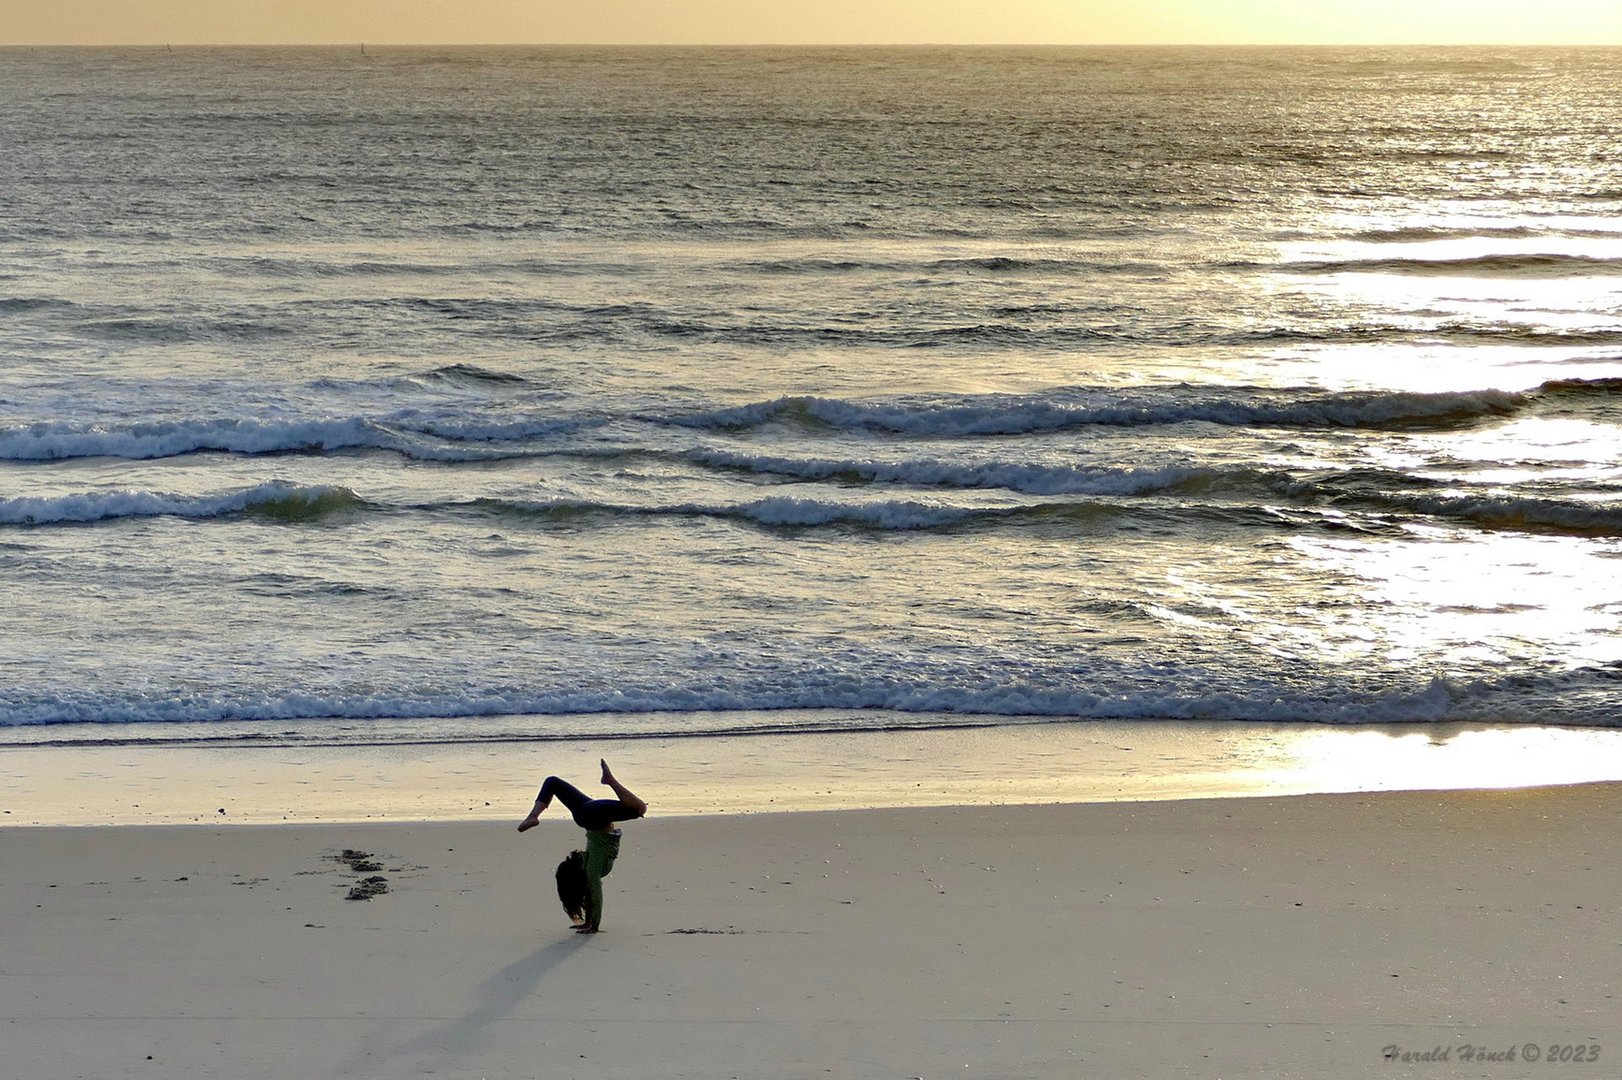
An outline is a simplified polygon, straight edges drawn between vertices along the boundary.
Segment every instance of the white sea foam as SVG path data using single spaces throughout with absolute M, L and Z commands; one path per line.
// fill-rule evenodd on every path
M 943 506 L 909 501 L 889 501 L 867 504 L 843 503 L 801 498 L 773 497 L 742 505 L 722 508 L 718 512 L 723 516 L 738 516 L 768 525 L 787 526 L 815 526 L 836 523 L 844 523 L 890 530 L 928 529 L 966 521 L 984 512 L 973 509 Z
M 406 691 L 342 694 L 314 690 L 267 695 L 229 691 L 112 695 L 78 688 L 30 698 L 0 692 L 0 729 L 87 723 L 116 725 L 197 724 L 203 728 L 157 738 L 208 741 L 210 724 L 229 725 L 230 738 L 277 739 L 282 733 L 242 728 L 256 721 L 511 718 L 466 730 L 468 739 L 575 737 L 596 727 L 582 718 L 596 713 L 647 717 L 611 725 L 619 735 L 652 737 L 768 732 L 876 730 L 921 725 L 1087 719 L 1402 725 L 1478 720 L 1618 726 L 1617 713 L 1597 706 L 1614 699 L 1622 672 L 1604 667 L 1553 674 L 1541 679 L 1461 682 L 1442 678 L 1408 687 L 1360 691 L 1343 681 L 1317 688 L 1187 672 L 1175 683 L 1142 671 L 1116 688 L 1033 684 L 964 671 L 923 682 L 897 678 L 866 679 L 834 670 L 790 678 L 778 684 L 729 685 L 726 679 L 696 678 L 690 684 L 589 690 L 496 688 L 436 694 Z M 369 741 L 366 725 L 299 728 L 292 738 L 343 744 Z M 446 738 L 425 726 L 423 739 Z M 129 740 L 154 737 L 132 731 Z M 534 718 L 560 717 L 552 725 Z
M 117 518 L 171 516 L 193 519 L 206 519 L 253 510 L 293 517 L 308 517 L 346 506 L 356 505 L 362 500 L 348 488 L 324 485 L 310 486 L 274 481 L 235 491 L 209 495 L 189 495 L 127 490 L 42 497 L 20 497 L 0 501 L 0 524 L 32 526 L 71 523 L 88 523 Z
M 1110 391 L 1063 391 L 1044 396 L 872 401 L 796 396 L 692 413 L 637 414 L 638 419 L 666 425 L 725 431 L 755 428 L 780 420 L 796 420 L 841 430 L 939 438 L 1029 434 L 1091 426 L 1150 426 L 1200 422 L 1235 427 L 1356 428 L 1435 423 L 1445 426 L 1515 413 L 1541 398 L 1609 403 L 1619 379 L 1557 380 L 1525 393 L 1489 389 L 1442 393 L 1184 388 Z M 257 454 L 375 448 L 433 460 L 479 460 L 528 452 L 524 444 L 588 431 L 612 423 L 612 415 L 493 417 L 476 409 L 447 414 L 407 408 L 381 414 L 281 419 L 221 417 L 92 424 L 52 421 L 0 428 L 0 460 L 45 461 L 101 456 L 137 460 L 178 456 L 203 451 Z M 503 443 L 520 444 L 496 449 L 473 445 Z M 853 465 L 854 472 L 878 467 L 870 463 Z M 929 467 L 915 462 L 907 467 L 920 472 Z M 1097 477 L 1105 494 L 1111 481 Z M 1043 491 L 1039 477 L 1029 490 Z M 932 483 L 953 484 L 945 475 Z
M 418 460 L 479 461 L 527 454 L 525 443 L 575 431 L 600 421 L 550 418 L 490 419 L 481 416 L 439 417 L 408 410 L 377 418 L 355 416 L 281 420 L 216 418 L 112 424 L 46 422 L 0 429 L 0 460 L 49 461 L 96 457 L 150 460 L 210 451 L 249 455 L 370 449 L 385 450 Z
M 332 450 L 368 446 L 395 449 L 404 445 L 404 439 L 363 418 L 338 418 L 280 422 L 254 419 L 219 419 L 147 422 L 124 425 L 91 425 L 47 422 L 0 430 L 0 459 L 19 461 L 45 461 L 102 456 L 135 460 L 165 458 L 203 451 L 220 451 L 244 454 L 263 454 L 302 450 Z
M 359 719 L 500 716 L 544 716 L 602 713 L 772 713 L 802 710 L 871 710 L 990 717 L 1313 721 L 1327 723 L 1402 723 L 1438 721 L 1447 715 L 1454 697 L 1440 680 L 1418 690 L 1387 693 L 1364 699 L 1306 695 L 1258 685 L 1253 694 L 1164 691 L 1122 695 L 976 679 L 977 685 L 913 684 L 824 677 L 821 681 L 775 687 L 677 686 L 601 691 L 495 691 L 436 696 L 403 694 L 333 695 L 298 693 L 258 698 L 225 693 L 113 698 L 69 691 L 45 700 L 0 702 L 0 727 L 90 722 L 123 724 L 236 720 Z M 893 726 L 893 717 L 846 716 L 836 726 L 854 730 Z M 773 730 L 773 721 L 756 715 L 750 718 L 749 730 Z M 712 717 L 711 729 L 732 730 L 736 725 Z

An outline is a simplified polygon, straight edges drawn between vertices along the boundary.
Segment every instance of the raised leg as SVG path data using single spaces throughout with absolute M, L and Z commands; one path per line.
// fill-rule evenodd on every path
M 528 816 L 518 824 L 517 830 L 521 833 L 537 826 L 540 815 L 548 808 L 553 797 L 558 798 L 572 813 L 591 801 L 585 795 L 572 785 L 555 776 L 549 776 L 542 785 L 535 802 Z
M 637 817 L 645 816 L 648 807 L 645 802 L 618 782 L 609 769 L 605 759 L 600 759 L 602 771 L 601 783 L 612 788 L 620 801 L 633 811 Z

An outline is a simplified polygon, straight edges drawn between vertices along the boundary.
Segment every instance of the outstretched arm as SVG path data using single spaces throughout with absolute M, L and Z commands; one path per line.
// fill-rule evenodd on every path
M 601 783 L 612 788 L 620 801 L 635 811 L 637 817 L 641 817 L 646 814 L 648 807 L 646 803 L 614 778 L 605 760 L 600 759 L 602 770 Z

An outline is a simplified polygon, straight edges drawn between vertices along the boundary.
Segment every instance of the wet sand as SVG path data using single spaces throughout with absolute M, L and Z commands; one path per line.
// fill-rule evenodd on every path
M 556 773 L 588 785 L 596 775 L 598 755 L 607 754 L 633 787 L 658 801 L 661 816 L 886 807 L 1154 800 L 1353 791 L 1482 788 L 1622 780 L 1622 729 L 1474 728 L 1452 725 L 1371 727 L 1179 722 L 1044 722 L 1027 725 L 840 733 L 565 741 L 383 743 L 357 746 L 183 745 L 16 746 L 0 748 L 0 824 L 59 825 L 474 820 L 525 812 L 545 774 Z

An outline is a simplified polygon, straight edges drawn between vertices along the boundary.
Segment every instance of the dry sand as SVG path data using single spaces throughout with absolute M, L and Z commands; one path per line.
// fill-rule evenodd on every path
M 1614 1077 L 1622 1073 L 1620 784 L 1549 789 L 655 818 L 628 825 L 600 936 L 573 935 L 552 893 L 551 868 L 581 834 L 556 817 L 523 836 L 508 822 L 0 829 L 0 1075 L 33 1080 L 79 1077 L 413 1077 L 561 1078 L 956 1077 Z M 1527 1045 L 1542 1057 L 1598 1045 L 1597 1063 L 1525 1061 Z M 365 902 L 344 897 L 363 877 L 383 877 L 389 890 Z M 345 848 L 370 852 L 381 869 L 354 869 L 334 858 Z M 1416 1055 L 1446 1050 L 1445 1062 L 1387 1061 L 1388 1046 Z

